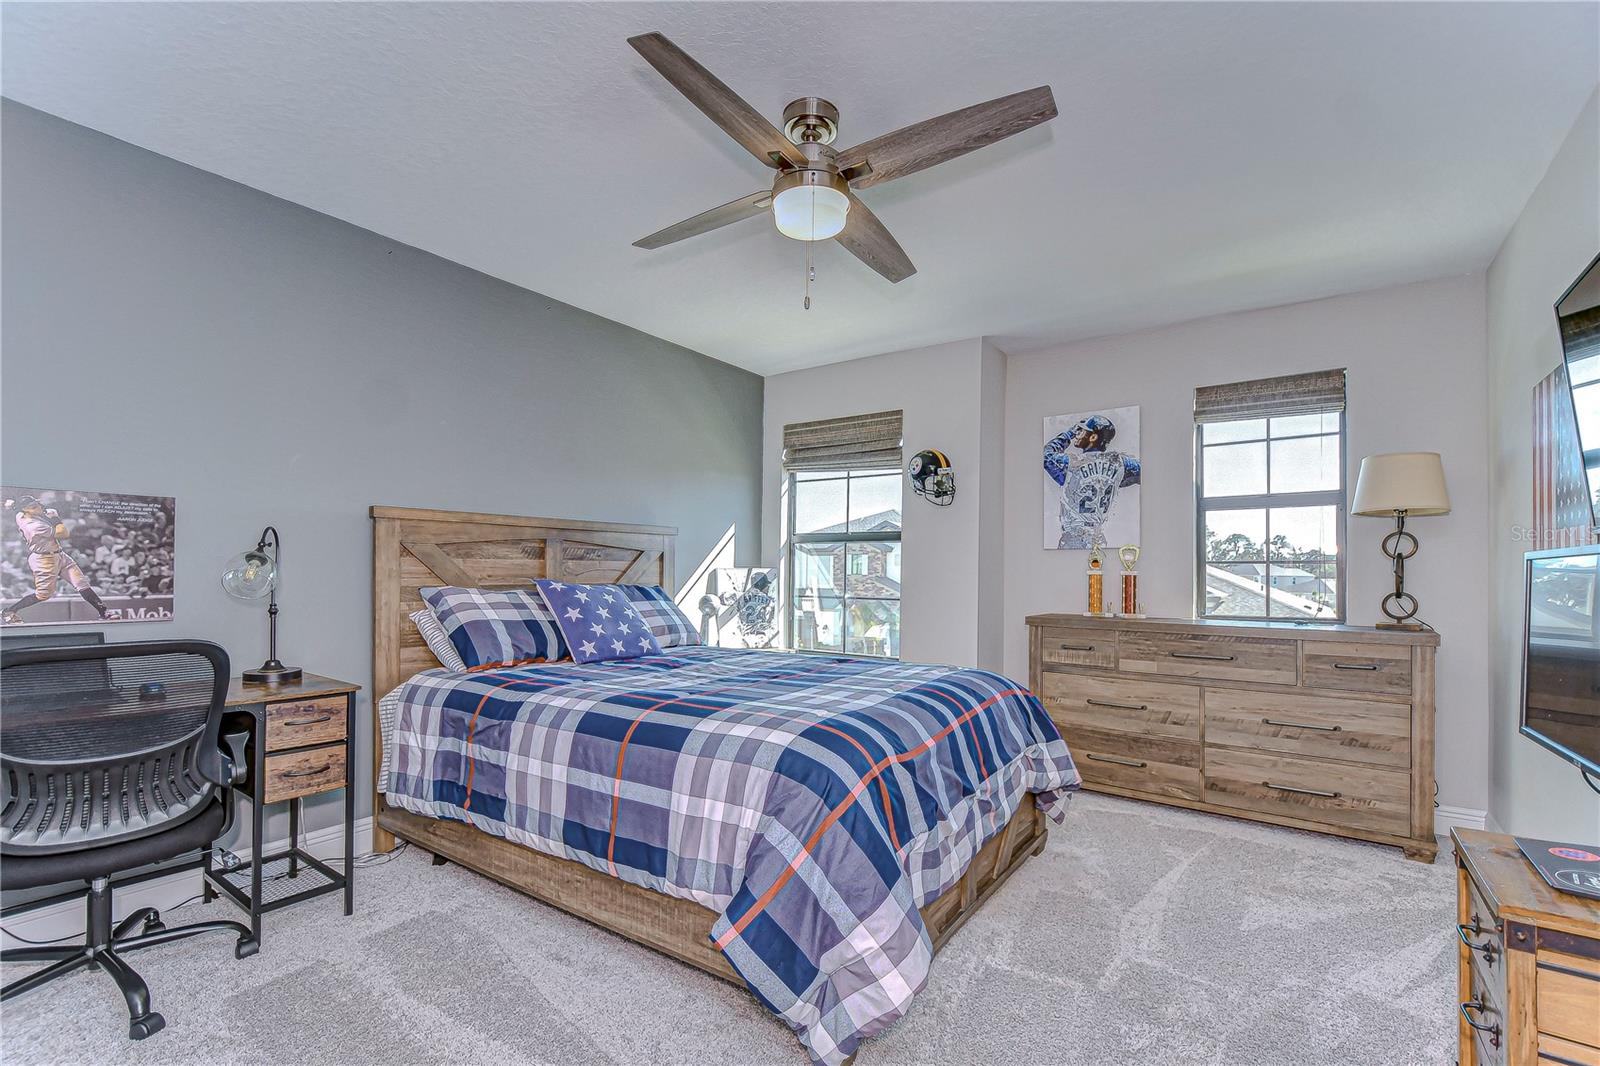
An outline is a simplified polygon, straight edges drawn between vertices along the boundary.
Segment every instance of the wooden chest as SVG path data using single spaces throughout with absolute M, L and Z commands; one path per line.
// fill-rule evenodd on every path
M 1528 863 L 1510 836 L 1457 828 L 1451 832 L 1458 872 L 1459 1066 L 1600 1066 L 1600 902 L 1552 890 Z
M 1356 627 L 1039 615 L 1030 617 L 1030 681 L 1073 749 L 1085 788 L 1400 846 L 1408 857 L 1431 862 L 1437 851 L 1433 825 L 1434 663 L 1438 634 Z

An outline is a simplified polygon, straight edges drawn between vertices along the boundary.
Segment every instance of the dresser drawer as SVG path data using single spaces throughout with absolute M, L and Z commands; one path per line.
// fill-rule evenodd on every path
M 333 744 L 328 746 L 268 756 L 265 760 L 265 780 L 261 798 L 262 802 L 272 803 L 331 790 L 345 785 L 345 744 Z
M 1575 1064 L 1575 1066 L 1600 1066 L 1600 1048 L 1587 1045 L 1583 1045 L 1544 1033 L 1539 1033 L 1537 1040 L 1537 1049 L 1538 1061 L 1542 1066 L 1556 1066 L 1556 1064 Z
M 1116 639 L 1111 630 L 1087 630 L 1080 632 L 1069 629 L 1041 629 L 1041 658 L 1045 664 L 1089 666 L 1112 670 L 1117 666 Z
M 1290 693 L 1207 689 L 1205 697 L 1206 741 L 1210 743 L 1317 758 L 1339 759 L 1408 771 L 1410 763 L 1410 705 L 1323 697 Z
M 346 701 L 342 696 L 320 699 L 266 704 L 266 747 L 269 752 L 292 748 L 305 747 L 344 739 L 346 734 Z
M 1162 633 L 1123 630 L 1118 633 L 1118 666 L 1122 671 L 1155 673 L 1176 676 L 1262 682 L 1293 685 L 1298 681 L 1298 641 L 1291 639 L 1200 634 Z
M 1083 728 L 1069 729 L 1064 733 L 1080 774 L 1088 785 L 1100 784 L 1158 795 L 1198 801 L 1201 795 L 1200 750 L 1199 744 L 1171 739 Z
M 1094 677 L 1076 674 L 1045 673 L 1043 683 L 1043 699 L 1051 716 L 1063 730 L 1078 728 L 1133 732 L 1199 742 L 1200 690 L 1198 686 L 1150 681 Z
M 1306 641 L 1303 650 L 1302 685 L 1307 688 L 1363 692 L 1409 697 L 1412 690 L 1411 647 L 1369 643 L 1342 643 Z
M 1248 752 L 1208 746 L 1205 751 L 1205 799 L 1220 805 L 1283 816 L 1325 822 L 1358 829 L 1404 836 L 1409 830 L 1409 775 L 1375 767 L 1328 763 L 1289 755 Z
M 1539 1031 L 1590 1046 L 1600 1046 L 1600 961 L 1555 951 L 1540 949 L 1536 958 L 1536 1014 Z

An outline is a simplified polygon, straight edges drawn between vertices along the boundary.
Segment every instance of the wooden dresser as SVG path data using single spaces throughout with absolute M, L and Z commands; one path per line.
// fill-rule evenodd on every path
M 1451 832 L 1457 864 L 1458 896 L 1459 1066 L 1600 1066 L 1600 902 L 1551 889 L 1527 862 L 1510 836 L 1457 828 Z
M 1431 863 L 1438 849 L 1434 833 L 1434 666 L 1438 634 L 1345 626 L 1112 618 L 1051 614 L 1030 616 L 1030 683 L 1068 740 L 1087 789 L 1395 845 L 1411 858 Z

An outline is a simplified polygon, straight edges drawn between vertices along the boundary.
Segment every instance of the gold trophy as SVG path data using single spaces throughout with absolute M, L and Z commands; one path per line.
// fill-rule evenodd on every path
M 1103 555 L 1098 544 L 1090 549 L 1088 568 L 1088 609 L 1084 614 L 1094 617 L 1102 617 L 1110 614 L 1104 608 L 1103 581 Z
M 1121 547 L 1118 553 L 1122 568 L 1122 615 L 1126 617 L 1141 618 L 1145 616 L 1140 612 L 1137 590 L 1138 575 L 1135 569 L 1141 550 L 1138 545 L 1129 544 Z

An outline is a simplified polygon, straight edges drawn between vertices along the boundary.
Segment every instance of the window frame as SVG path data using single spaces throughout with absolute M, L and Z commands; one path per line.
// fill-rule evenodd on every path
M 1276 441 L 1328 436 L 1323 432 L 1272 436 L 1270 419 L 1295 417 L 1308 412 L 1257 415 L 1266 423 L 1266 493 L 1206 499 L 1204 427 L 1234 421 L 1252 421 L 1251 417 L 1212 422 L 1196 422 L 1194 426 L 1195 545 L 1194 616 L 1197 620 L 1207 620 L 1301 624 L 1345 624 L 1347 617 L 1348 438 L 1346 410 L 1318 412 L 1338 415 L 1338 489 L 1271 493 L 1271 444 Z M 1270 578 L 1271 508 L 1335 506 L 1335 615 L 1300 619 L 1271 616 Z M 1263 615 L 1212 614 L 1205 611 L 1207 554 L 1206 515 L 1211 510 L 1262 510 L 1265 526 L 1263 561 L 1268 568 L 1265 578 Z
M 903 597 L 892 600 L 883 597 L 853 596 L 848 593 L 850 544 L 891 542 L 901 546 L 903 531 L 903 509 L 900 530 L 855 533 L 798 533 L 796 524 L 798 486 L 803 483 L 846 481 L 844 525 L 848 526 L 851 521 L 849 481 L 853 478 L 878 477 L 888 475 L 902 476 L 902 471 L 897 467 L 869 468 L 829 471 L 785 471 L 787 541 L 784 547 L 784 603 L 783 624 L 788 651 L 800 654 L 848 656 L 893 662 L 900 662 L 900 655 L 880 656 L 848 651 L 850 602 L 878 603 L 885 602 L 903 603 Z M 839 591 L 841 627 L 840 650 L 795 647 L 795 612 L 796 590 L 794 579 L 797 548 L 806 544 L 843 544 L 845 551 L 845 587 Z M 825 473 L 837 475 L 832 477 L 807 477 L 802 483 L 800 473 Z M 900 481 L 901 503 L 904 504 L 904 482 Z

